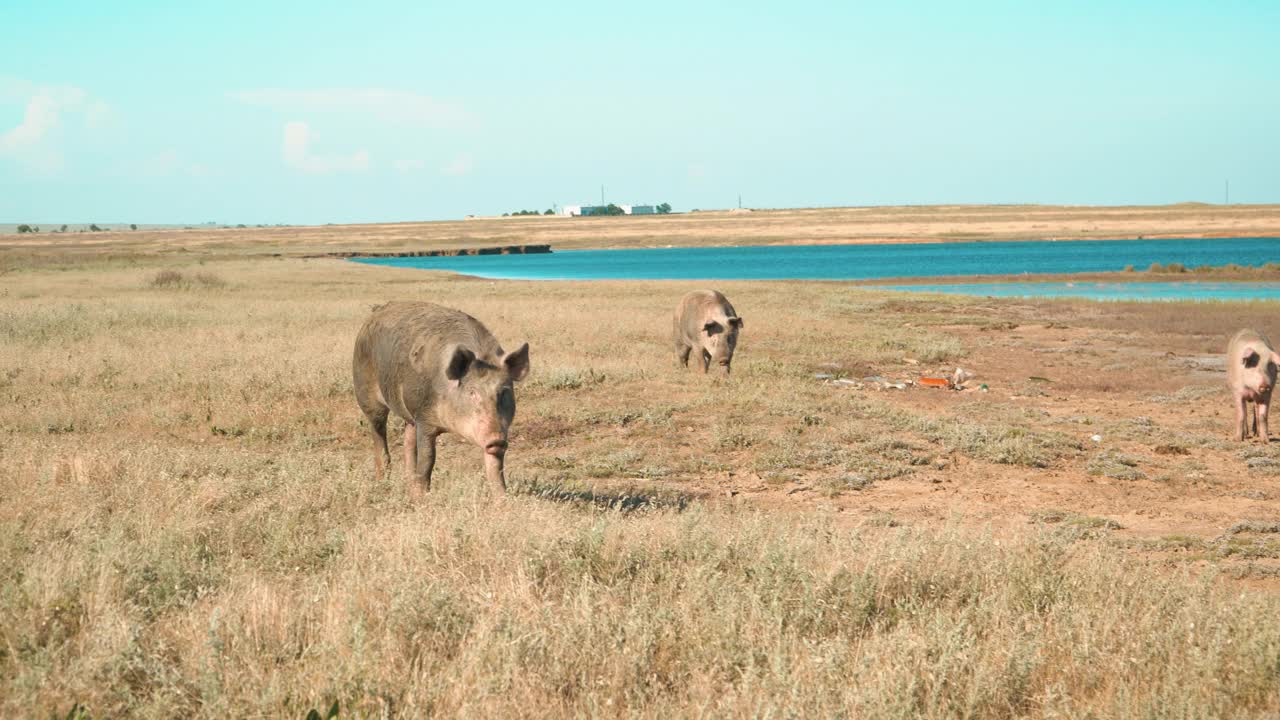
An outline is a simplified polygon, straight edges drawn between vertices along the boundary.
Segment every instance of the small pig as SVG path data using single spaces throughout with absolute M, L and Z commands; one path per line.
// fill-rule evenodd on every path
M 1254 405 L 1254 421 L 1253 430 L 1265 444 L 1269 441 L 1267 421 L 1268 408 L 1276 381 L 1280 358 L 1265 335 L 1253 329 L 1242 329 L 1233 337 L 1228 345 L 1226 362 L 1228 386 L 1232 394 L 1236 409 L 1235 440 L 1242 441 L 1250 435 L 1247 413 L 1247 403 L 1251 401 Z
M 386 434 L 389 411 L 405 420 L 404 455 L 411 496 L 418 498 L 429 489 L 435 458 L 437 436 L 451 430 L 483 449 L 487 477 L 495 494 L 506 493 L 503 469 L 509 429 L 515 410 L 513 383 L 525 377 L 530 369 L 528 343 L 507 354 L 483 324 L 463 312 L 424 302 L 393 302 L 375 307 L 356 338 L 353 359 L 353 380 L 357 402 L 371 424 L 377 479 L 384 478 L 389 459 Z
M 687 368 L 691 353 L 699 352 L 704 374 L 713 361 L 729 374 L 739 332 L 743 325 L 743 321 L 723 294 L 712 290 L 700 290 L 688 293 L 681 300 L 674 313 L 673 335 L 677 359 L 680 364 Z

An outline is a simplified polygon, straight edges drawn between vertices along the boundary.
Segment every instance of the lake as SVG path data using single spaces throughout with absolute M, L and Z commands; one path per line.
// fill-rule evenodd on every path
M 557 251 L 547 254 L 388 258 L 360 258 L 353 261 L 370 264 L 448 271 L 487 278 L 557 280 L 644 279 L 732 280 L 776 279 L 845 280 L 943 276 L 1002 275 L 1119 271 L 1128 266 L 1143 270 L 1153 263 L 1180 263 L 1187 266 L 1239 264 L 1253 267 L 1280 260 L 1280 238 L 1216 238 L 1200 239 L 928 243 L 924 244 L 758 246 Z

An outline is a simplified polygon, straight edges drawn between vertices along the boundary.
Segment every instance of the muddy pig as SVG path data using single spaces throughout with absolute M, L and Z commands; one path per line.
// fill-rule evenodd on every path
M 743 326 L 743 321 L 723 294 L 712 290 L 692 291 L 683 297 L 675 310 L 673 332 L 677 361 L 687 368 L 691 353 L 698 353 L 705 374 L 713 361 L 729 374 L 732 360 L 740 330 Z
M 436 437 L 445 432 L 455 432 L 484 450 L 485 473 L 495 494 L 505 493 L 504 464 L 509 429 L 515 410 L 514 382 L 523 379 L 529 371 L 528 343 L 507 354 L 481 322 L 463 312 L 424 302 L 393 302 L 375 307 L 356 338 L 353 359 L 353 380 L 357 402 L 372 426 L 376 475 L 381 481 L 388 465 L 387 422 L 390 411 L 405 420 L 404 455 L 411 495 L 417 497 L 429 490 L 436 452 Z
M 1238 442 L 1250 436 L 1247 412 L 1249 401 L 1254 404 L 1253 412 L 1254 418 L 1253 430 L 1264 444 L 1268 442 L 1267 414 L 1272 393 L 1277 377 L 1277 367 L 1280 363 L 1280 354 L 1276 353 L 1266 336 L 1255 330 L 1242 328 L 1231 340 L 1228 346 L 1226 362 L 1228 386 L 1233 396 L 1236 419 L 1234 437 Z

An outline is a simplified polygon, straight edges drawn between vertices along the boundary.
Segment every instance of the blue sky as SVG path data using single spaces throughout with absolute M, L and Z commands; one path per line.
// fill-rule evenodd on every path
M 609 202 L 669 202 L 678 210 L 744 205 L 759 207 L 948 203 L 1118 204 L 1221 200 L 1229 178 L 1232 202 L 1280 202 L 1280 2 L 1078 2 L 754 3 L 666 3 L 620 6 L 601 3 L 267 2 L 42 1 L 0 4 L 0 222 L 309 223 L 442 219 L 596 201 L 603 184 Z

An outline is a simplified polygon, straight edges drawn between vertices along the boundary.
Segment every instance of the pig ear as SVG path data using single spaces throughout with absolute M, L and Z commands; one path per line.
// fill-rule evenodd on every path
M 730 325 L 740 329 L 744 326 L 743 318 L 734 316 L 736 317 L 729 317 L 727 320 Z
M 1255 367 L 1260 359 L 1258 352 L 1252 348 L 1246 348 L 1241 357 L 1241 361 L 1244 367 L 1251 368 Z
M 445 373 L 447 378 L 455 381 L 459 380 L 466 374 L 475 358 L 474 353 L 463 347 L 459 346 L 455 346 L 451 356 L 445 369 Z
M 1273 351 L 1270 356 L 1271 362 L 1280 367 L 1280 353 Z
M 513 381 L 517 381 L 521 380 L 528 374 L 529 368 L 529 347 L 527 343 L 524 343 L 516 350 L 506 355 L 503 360 Z

